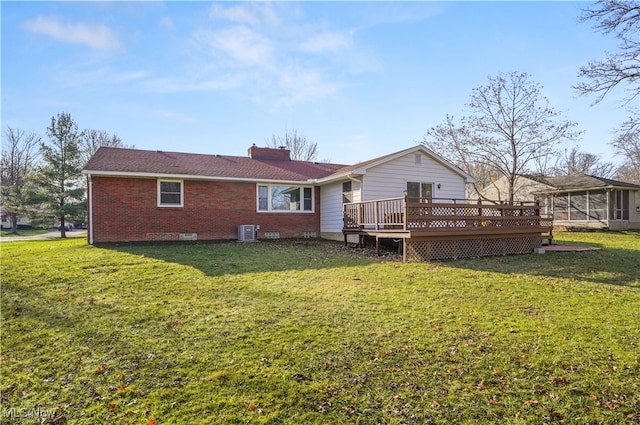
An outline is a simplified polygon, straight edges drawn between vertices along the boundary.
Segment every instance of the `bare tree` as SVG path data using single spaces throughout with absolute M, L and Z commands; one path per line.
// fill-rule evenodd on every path
M 33 133 L 27 134 L 22 130 L 7 127 L 0 160 L 1 204 L 9 214 L 12 233 L 17 233 L 18 221 L 18 216 L 27 214 L 28 204 L 26 189 L 29 175 L 34 171 L 38 156 L 38 148 L 41 141 L 41 137 Z
M 574 147 L 570 150 L 565 150 L 557 165 L 553 170 L 553 174 L 558 175 L 586 174 L 606 178 L 616 178 L 617 168 L 616 163 L 603 161 L 598 155 L 579 151 L 578 147 Z
M 622 131 L 611 145 L 615 148 L 617 154 L 623 157 L 623 162 L 621 166 L 618 170 L 618 179 L 638 184 L 640 184 L 640 128 L 637 128 L 633 131 Z
M 542 86 L 530 81 L 527 73 L 513 72 L 505 75 L 501 74 L 496 77 L 490 77 L 487 85 L 473 88 L 469 104 L 470 114 L 462 118 L 458 124 L 448 115 L 444 123 L 428 130 L 422 143 L 446 157 L 474 177 L 477 164 L 484 164 L 493 171 L 487 175 L 494 177 L 504 176 L 508 184 L 507 201 L 513 201 L 516 183 L 520 175 L 532 172 L 533 165 L 550 156 L 557 155 L 559 146 L 566 141 L 575 139 L 580 133 L 574 129 L 577 124 L 562 117 L 560 113 L 551 108 L 548 101 L 542 94 Z
M 598 0 L 593 8 L 584 10 L 580 20 L 584 22 L 589 21 L 595 22 L 594 29 L 604 34 L 613 34 L 619 41 L 619 50 L 615 53 L 606 53 L 605 59 L 593 60 L 579 70 L 579 78 L 584 79 L 573 87 L 581 95 L 596 94 L 595 104 L 599 102 L 612 90 L 622 84 L 626 84 L 626 95 L 623 100 L 623 104 L 628 104 L 640 95 L 640 37 L 640 2 L 633 0 Z M 632 122 L 635 128 L 640 125 L 640 115 L 636 109 Z
M 82 163 L 85 165 L 101 146 L 109 147 L 134 148 L 134 145 L 127 145 L 123 143 L 120 137 L 116 134 L 111 135 L 107 132 L 103 130 L 87 129 L 81 133 L 79 143 L 82 159 Z
M 288 131 L 290 130 L 285 130 L 285 137 L 273 135 L 267 146 L 274 148 L 284 147 L 290 151 L 291 159 L 305 161 L 312 161 L 316 159 L 318 155 L 317 144 L 318 143 L 309 141 L 304 135 L 298 134 L 296 130 Z

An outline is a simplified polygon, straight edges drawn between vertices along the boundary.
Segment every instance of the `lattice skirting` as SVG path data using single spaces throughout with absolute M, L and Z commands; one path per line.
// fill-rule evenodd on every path
M 524 254 L 531 253 L 542 245 L 542 239 L 540 235 L 521 235 L 512 237 L 464 239 L 406 239 L 405 244 L 405 261 L 424 261 L 493 256 L 498 256 L 514 254 Z

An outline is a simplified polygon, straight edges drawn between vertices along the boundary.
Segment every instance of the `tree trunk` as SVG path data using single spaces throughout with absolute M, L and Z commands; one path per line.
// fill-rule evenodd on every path
M 10 213 L 9 215 L 11 231 L 10 233 L 15 234 L 17 234 L 18 221 L 18 217 L 16 213 Z
M 61 216 L 60 221 L 60 226 L 61 238 L 66 238 L 65 218 L 64 216 L 63 216 Z

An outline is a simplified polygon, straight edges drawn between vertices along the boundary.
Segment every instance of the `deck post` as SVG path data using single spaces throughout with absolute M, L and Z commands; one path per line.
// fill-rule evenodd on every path
M 404 213 L 402 217 L 403 226 L 403 230 L 406 231 L 407 230 L 408 212 L 408 208 L 407 203 L 408 205 L 407 199 L 407 195 L 405 194 L 403 198 L 403 207 Z
M 375 229 L 378 230 L 379 230 L 380 227 L 378 217 L 378 213 L 379 203 L 378 201 L 374 201 L 374 217 Z
M 407 245 L 406 247 L 407 242 L 407 238 L 402 238 L 402 249 L 403 263 L 406 263 L 407 261 Z

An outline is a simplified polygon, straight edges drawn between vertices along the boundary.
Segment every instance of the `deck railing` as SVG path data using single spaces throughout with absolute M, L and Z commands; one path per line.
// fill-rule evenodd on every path
M 453 232 L 475 230 L 507 230 L 504 228 L 543 227 L 551 226 L 551 218 L 540 214 L 540 205 L 536 202 L 520 202 L 508 203 L 453 199 L 419 199 L 403 197 L 351 203 L 343 205 L 344 225 L 344 233 L 366 230 L 383 231 L 394 231 L 437 232 L 448 231 Z

